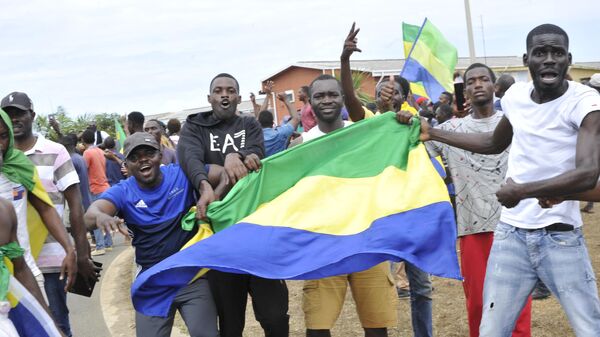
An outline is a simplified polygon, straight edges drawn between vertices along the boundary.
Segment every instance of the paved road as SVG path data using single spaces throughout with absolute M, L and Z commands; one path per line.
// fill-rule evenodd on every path
M 110 337 L 109 331 L 104 321 L 100 303 L 100 292 L 102 285 L 102 280 L 95 288 L 91 298 L 84 297 L 79 295 L 69 294 L 68 299 L 68 306 L 70 310 L 70 319 L 72 332 L 74 337 Z M 94 257 L 94 260 L 103 263 L 103 272 L 105 272 L 112 261 L 122 252 L 128 247 L 123 241 L 123 235 L 117 234 L 113 251 L 101 256 Z

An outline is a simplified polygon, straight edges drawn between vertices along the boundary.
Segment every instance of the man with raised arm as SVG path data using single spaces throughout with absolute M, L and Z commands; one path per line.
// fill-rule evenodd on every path
M 411 306 L 411 312 L 414 337 L 429 337 L 433 336 L 432 317 L 432 285 L 429 275 L 412 264 L 406 261 L 405 268 L 410 288 Z M 350 64 L 350 57 L 355 51 L 362 52 L 357 46 L 357 35 L 360 29 L 355 29 L 355 23 L 346 38 L 340 59 L 341 63 L 341 80 L 344 93 L 344 101 L 350 117 L 354 122 L 374 116 L 372 112 L 364 108 L 354 92 Z M 408 82 L 399 76 L 391 77 L 379 83 L 376 88 L 377 105 L 381 112 L 392 111 L 396 112 L 401 110 L 411 115 L 417 115 L 417 111 L 405 102 L 409 89 Z
M 572 57 L 568 50 L 570 40 L 562 28 L 550 24 L 543 24 L 530 31 L 526 40 L 527 51 L 522 58 L 529 70 L 533 82 L 514 84 L 506 93 L 501 102 L 504 115 L 494 130 L 486 133 L 460 133 L 438 129 L 431 129 L 422 121 L 422 141 L 435 140 L 476 153 L 491 154 L 501 153 L 511 144 L 505 184 L 495 193 L 503 207 L 499 223 L 496 228 L 485 279 L 482 322 L 480 328 L 480 336 L 510 336 L 516 321 L 538 279 L 542 280 L 559 300 L 577 337 L 600 335 L 600 303 L 595 278 L 581 229 L 582 221 L 577 202 L 568 201 L 547 209 L 540 208 L 537 198 L 566 196 L 595 188 L 600 171 L 600 95 L 591 88 L 565 79 Z M 396 115 L 401 123 L 409 123 L 413 116 L 401 112 Z
M 296 129 L 300 121 L 298 116 L 298 112 L 294 109 L 284 93 L 277 94 L 277 98 L 284 103 L 291 117 L 291 119 L 285 124 L 278 126 L 274 126 L 274 120 L 272 111 L 266 110 L 261 111 L 258 116 L 258 121 L 263 130 L 265 149 L 265 156 L 267 157 L 282 151 L 286 149 L 290 137 Z

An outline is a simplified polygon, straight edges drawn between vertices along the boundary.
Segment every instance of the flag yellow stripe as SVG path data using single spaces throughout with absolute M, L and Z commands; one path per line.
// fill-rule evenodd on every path
M 432 51 L 423 43 L 417 42 L 411 55 L 412 59 L 418 62 L 449 92 L 453 92 L 453 69 L 449 69 L 448 66 L 435 57 Z M 425 64 L 420 62 L 428 62 Z
M 383 217 L 440 202 L 450 201 L 443 181 L 433 166 L 422 144 L 410 151 L 407 170 L 402 170 L 394 166 L 389 166 L 377 176 L 362 178 L 342 178 L 327 176 L 313 176 L 302 179 L 294 186 L 273 200 L 260 206 L 257 211 L 240 221 L 259 225 L 288 227 L 318 233 L 336 235 L 351 235 L 359 233 L 367 229 L 373 221 Z M 424 181 L 434 181 L 428 185 L 427 191 L 423 191 Z M 321 212 L 307 212 L 306 209 L 319 209 Z

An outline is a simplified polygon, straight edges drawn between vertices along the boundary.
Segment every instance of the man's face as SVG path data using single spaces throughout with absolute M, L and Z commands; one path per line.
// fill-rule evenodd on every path
M 160 151 L 148 146 L 139 146 L 132 151 L 126 159 L 126 163 L 128 171 L 131 175 L 133 175 L 140 185 L 145 186 L 152 186 L 157 182 L 160 177 L 160 173 L 161 155 Z
M 395 112 L 399 111 L 403 103 L 403 98 L 400 84 L 398 82 L 394 81 L 393 82 L 394 88 L 394 92 L 392 98 L 392 107 L 394 112 Z M 377 99 L 380 99 L 381 93 L 381 88 L 389 83 L 389 81 L 385 81 L 380 83 L 376 90 Z
M 300 101 L 305 102 L 307 99 L 307 92 L 306 94 L 302 88 L 298 90 L 297 94 Z
M 0 168 L 2 165 L 2 158 L 5 155 L 9 145 L 10 141 L 10 135 L 9 130 L 6 124 L 0 118 L 0 145 L 1 149 L 0 164 Z
M 144 132 L 146 132 L 152 135 L 156 140 L 160 145 L 162 133 L 162 129 L 159 124 L 155 121 L 149 121 L 144 124 Z
M 26 110 L 22 110 L 18 108 L 14 107 L 6 107 L 4 110 L 8 115 L 11 119 L 13 126 L 13 132 L 15 139 L 24 139 L 32 135 L 32 124 L 36 114 L 32 111 Z
M 442 93 L 439 97 L 439 103 L 442 104 L 449 104 L 449 99 L 447 95 L 443 94 Z
M 482 67 L 478 68 L 473 68 L 467 72 L 465 80 L 465 92 L 466 98 L 470 99 L 472 104 L 475 106 L 481 106 L 493 102 L 494 88 L 494 84 L 488 69 Z
M 95 122 L 90 122 L 88 126 L 88 130 L 89 129 L 95 132 L 97 131 L 97 127 Z
M 238 104 L 240 103 L 240 97 L 237 89 L 235 80 L 228 77 L 219 77 L 214 80 L 211 90 L 211 92 L 208 96 L 208 100 L 212 107 L 212 109 L 217 118 L 224 120 L 229 119 L 235 116 Z
M 545 91 L 552 91 L 560 89 L 564 82 L 569 67 L 571 63 L 572 57 L 568 50 L 567 42 L 564 36 L 557 34 L 542 34 L 533 36 L 530 47 L 526 55 L 523 56 L 524 63 L 529 69 L 535 87 Z
M 332 79 L 327 79 L 325 80 L 320 80 L 313 83 L 311 96 L 310 99 L 311 106 L 317 118 L 318 119 L 325 122 L 330 123 L 340 118 L 341 112 L 343 105 L 343 97 L 341 89 L 336 81 Z

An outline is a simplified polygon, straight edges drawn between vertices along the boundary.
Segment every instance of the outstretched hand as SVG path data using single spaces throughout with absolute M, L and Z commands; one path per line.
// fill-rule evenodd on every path
M 363 52 L 357 46 L 357 39 L 356 37 L 361 28 L 355 29 L 355 23 L 353 23 L 350 31 L 344 42 L 343 50 L 340 58 L 341 58 L 342 61 L 348 61 L 351 55 L 355 52 Z

